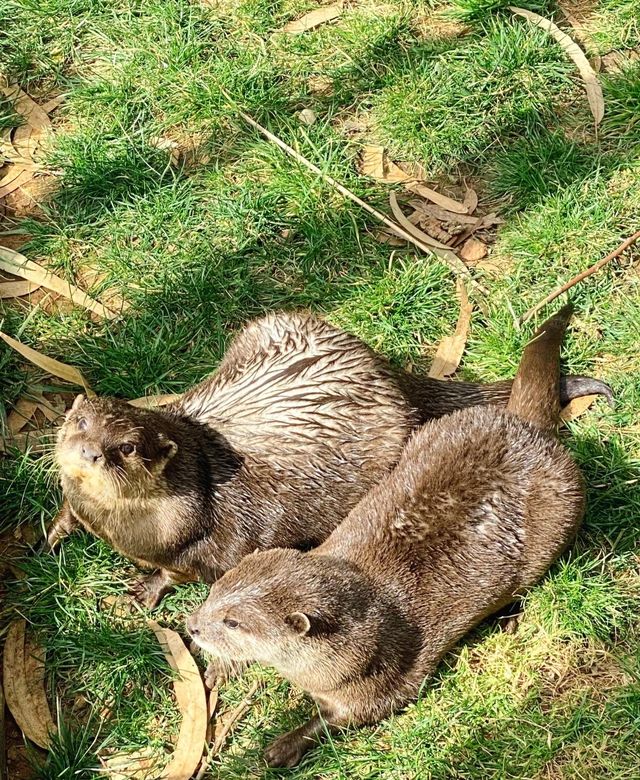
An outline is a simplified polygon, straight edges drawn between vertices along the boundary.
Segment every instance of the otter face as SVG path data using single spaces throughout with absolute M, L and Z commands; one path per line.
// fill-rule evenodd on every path
M 149 425 L 151 412 L 134 408 L 124 402 L 113 399 L 87 399 L 81 395 L 76 398 L 59 431 L 55 452 L 64 489 L 72 487 L 93 500 L 112 501 L 119 498 L 143 497 L 151 493 L 167 463 L 176 454 L 177 446 L 157 424 Z
M 214 584 L 205 603 L 187 619 L 187 630 L 197 644 L 210 653 L 227 662 L 242 661 L 257 661 L 283 669 L 287 669 L 313 631 L 317 610 L 308 607 L 314 601 L 312 590 L 305 587 L 304 569 L 305 555 L 299 551 L 275 549 L 251 554 Z

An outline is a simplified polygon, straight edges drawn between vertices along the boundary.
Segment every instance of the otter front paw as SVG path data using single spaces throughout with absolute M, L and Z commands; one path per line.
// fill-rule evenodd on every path
M 166 575 L 161 571 L 148 575 L 144 576 L 135 581 L 131 587 L 129 592 L 133 599 L 143 606 L 150 610 L 155 609 L 161 602 L 165 595 L 172 590 L 172 585 L 168 583 Z
M 69 505 L 65 502 L 48 530 L 44 547 L 47 551 L 52 551 L 58 542 L 75 531 L 80 526 L 79 522 L 72 512 Z
M 283 735 L 272 742 L 266 749 L 264 753 L 264 757 L 269 767 L 293 767 L 297 765 L 308 750 L 313 746 L 315 741 L 311 738 L 300 733 L 300 730 L 294 730 Z

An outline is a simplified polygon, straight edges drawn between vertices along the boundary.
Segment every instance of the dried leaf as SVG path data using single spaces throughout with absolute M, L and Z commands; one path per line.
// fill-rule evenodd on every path
M 447 246 L 432 237 L 415 226 L 403 213 L 399 206 L 395 192 L 390 192 L 390 203 L 393 214 L 396 219 L 401 226 L 410 233 L 426 244 L 438 248 L 448 250 Z
M 476 209 L 478 205 L 478 196 L 476 192 L 471 188 L 467 188 L 464 196 L 463 203 L 467 210 L 468 214 L 473 214 Z
M 459 225 L 475 225 L 479 222 L 480 218 L 478 217 L 452 212 L 433 204 L 428 203 L 422 200 L 409 200 L 409 204 L 418 210 L 423 212 L 441 221 Z
M 160 627 L 154 620 L 149 620 L 148 624 L 154 632 L 172 668 L 180 673 L 174 681 L 174 689 L 177 701 L 182 714 L 182 723 L 172 759 L 162 772 L 157 776 L 157 780 L 189 780 L 200 762 L 205 745 L 208 717 L 205 689 L 197 665 L 179 635 L 174 631 Z
M 73 384 L 79 385 L 83 387 L 88 395 L 93 397 L 95 394 L 91 389 L 82 374 L 77 368 L 51 358 L 32 348 L 14 339 L 1 331 L 0 332 L 0 337 L 11 347 L 28 360 L 36 365 L 48 373 L 63 379 Z
M 0 246 L 0 269 L 21 277 L 35 283 L 40 284 L 48 289 L 68 298 L 75 304 L 82 306 L 100 316 L 110 319 L 119 315 L 93 299 L 79 288 L 52 273 L 47 269 L 28 259 L 20 253 L 8 248 Z
M 13 409 L 8 416 L 7 421 L 7 427 L 11 436 L 13 436 L 20 432 L 27 424 L 30 420 L 38 407 L 37 403 L 26 397 L 22 397 L 16 403 Z
M 12 169 L 0 180 L 0 200 L 33 178 L 34 171 L 17 165 L 10 168 Z
M 407 185 L 406 188 L 413 193 L 418 194 L 422 197 L 435 203 L 444 209 L 459 214 L 467 214 L 467 208 L 461 203 L 422 184 L 415 182 Z
M 57 730 L 49 709 L 44 684 L 44 664 L 42 660 L 44 653 L 26 634 L 26 621 L 18 618 L 9 625 L 4 648 L 3 681 L 7 704 L 16 722 L 27 738 L 44 749 L 48 749 L 50 742 L 50 734 Z
M 38 454 L 52 449 L 58 430 L 57 428 L 38 428 L 19 433 L 12 437 L 8 437 L 0 438 L 0 452 L 8 452 L 12 450 L 16 450 L 22 453 Z
M 572 399 L 561 411 L 560 417 L 563 422 L 568 422 L 577 418 L 583 414 L 595 401 L 599 397 L 596 395 L 588 395 Z
M 50 113 L 53 111 L 63 103 L 65 99 L 65 94 L 61 94 L 57 96 L 50 99 L 43 104 L 42 104 L 41 108 L 48 113 Z
M 163 406 L 174 402 L 181 398 L 181 394 L 162 394 L 160 395 L 146 396 L 131 400 L 128 403 L 133 406 L 141 408 L 154 408 L 158 406 Z
M 473 238 L 469 238 L 462 247 L 459 254 L 464 261 L 472 265 L 477 263 L 488 254 L 488 247 L 480 240 Z
M 336 19 L 342 14 L 343 8 L 343 3 L 339 2 L 316 9 L 285 25 L 282 29 L 285 32 L 292 34 L 299 34 Z
M 428 374 L 431 378 L 443 379 L 455 373 L 463 354 L 465 346 L 472 313 L 472 305 L 470 301 L 464 283 L 458 278 L 457 292 L 460 302 L 460 310 L 454 334 L 443 338 L 439 346 Z
M 39 289 L 42 285 L 26 281 L 7 281 L 5 282 L 0 282 L 0 299 L 8 298 L 21 297 L 29 294 Z
M 12 101 L 14 110 L 19 114 L 24 117 L 25 121 L 35 129 L 42 130 L 47 129 L 51 127 L 51 122 L 46 111 L 42 108 L 25 92 L 18 85 L 14 85 L 3 87 L 2 91 L 7 99 Z
M 107 757 L 100 757 L 101 764 L 106 771 L 106 775 L 112 780 L 154 780 L 158 775 L 158 757 L 151 748 L 138 751 L 116 753 Z
M 604 116 L 604 101 L 601 87 L 595 72 L 581 48 L 565 33 L 561 30 L 551 21 L 531 11 L 517 7 L 509 7 L 510 12 L 521 16 L 547 32 L 558 42 L 577 67 L 584 82 L 589 105 L 597 127 Z

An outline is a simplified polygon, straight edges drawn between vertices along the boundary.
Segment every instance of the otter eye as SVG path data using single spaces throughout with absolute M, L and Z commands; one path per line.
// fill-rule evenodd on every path
M 234 629 L 239 627 L 239 621 L 232 618 L 225 618 L 224 617 L 223 622 L 225 626 L 231 629 Z
M 128 442 L 120 444 L 119 449 L 122 454 L 126 456 L 131 455 L 135 450 L 135 445 Z
M 78 430 L 82 431 L 86 430 L 88 426 L 87 421 L 85 418 L 80 418 L 77 422 L 77 426 Z

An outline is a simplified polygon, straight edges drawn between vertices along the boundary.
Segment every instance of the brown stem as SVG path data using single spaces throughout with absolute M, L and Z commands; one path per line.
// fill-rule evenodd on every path
M 524 324 L 542 308 L 568 290 L 586 278 L 592 275 L 621 254 L 628 248 L 634 244 L 640 237 L 640 229 L 624 241 L 613 251 L 589 268 L 575 276 L 567 282 L 554 290 L 541 301 L 525 313 L 520 319 L 520 324 Z

